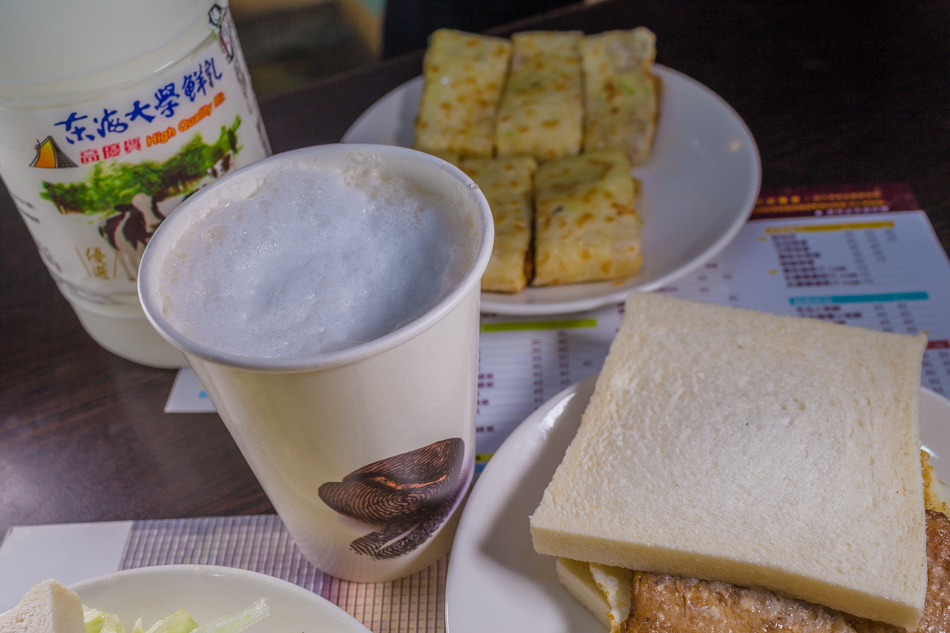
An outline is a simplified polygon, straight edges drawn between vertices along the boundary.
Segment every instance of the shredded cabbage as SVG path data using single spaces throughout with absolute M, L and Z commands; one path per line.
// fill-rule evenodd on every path
M 159 620 L 146 631 L 143 626 L 141 617 L 136 621 L 130 633 L 239 633 L 265 618 L 270 610 L 265 598 L 261 598 L 242 611 L 222 616 L 200 626 L 183 608 Z M 85 633 L 128 633 L 117 616 L 83 605 Z

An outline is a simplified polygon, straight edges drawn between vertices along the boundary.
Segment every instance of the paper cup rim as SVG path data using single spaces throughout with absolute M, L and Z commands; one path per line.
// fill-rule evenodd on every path
M 275 154 L 229 173 L 203 188 L 169 214 L 150 239 L 141 259 L 137 284 L 139 298 L 147 319 L 161 336 L 187 356 L 192 355 L 215 364 L 261 372 L 296 372 L 326 369 L 354 363 L 392 349 L 422 334 L 444 318 L 471 294 L 479 292 L 481 277 L 487 267 L 494 240 L 494 225 L 490 208 L 481 190 L 462 170 L 435 156 L 404 147 L 372 144 L 344 144 L 340 143 L 307 147 Z M 189 338 L 168 323 L 161 308 L 159 285 L 162 257 L 157 246 L 172 240 L 176 241 L 190 223 L 192 215 L 189 211 L 229 181 L 247 173 L 265 170 L 272 164 L 318 153 L 361 152 L 387 155 L 430 165 L 445 173 L 472 192 L 482 224 L 482 239 L 475 257 L 465 274 L 453 290 L 422 315 L 408 323 L 377 338 L 339 350 L 316 354 L 307 357 L 281 358 L 250 356 L 223 352 Z

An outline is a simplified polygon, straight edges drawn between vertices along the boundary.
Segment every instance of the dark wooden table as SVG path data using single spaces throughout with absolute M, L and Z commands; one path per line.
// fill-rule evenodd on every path
M 687 2 L 614 0 L 595 5 L 558 11 L 498 30 L 499 35 L 532 28 L 603 30 L 646 25 L 658 35 L 658 62 L 691 76 L 721 95 L 745 120 L 757 140 L 763 163 L 763 186 L 908 182 L 930 218 L 945 250 L 950 250 L 950 10 L 948 2 Z M 6 191 L 0 193 L 0 271 L 0 537 L 13 525 L 259 513 L 273 510 L 216 414 L 163 414 L 175 372 L 141 367 L 105 352 L 85 334 L 65 300 L 59 295 Z M 411 54 L 321 82 L 262 104 L 274 151 L 337 141 L 358 115 L 384 93 L 420 73 L 421 53 Z

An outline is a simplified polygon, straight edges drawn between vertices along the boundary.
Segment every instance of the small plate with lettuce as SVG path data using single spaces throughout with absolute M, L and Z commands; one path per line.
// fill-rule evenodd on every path
M 304 588 L 264 574 L 226 567 L 201 565 L 169 565 L 126 570 L 71 585 L 83 604 L 86 633 L 263 633 L 277 632 L 300 633 L 369 633 L 367 629 L 355 618 L 332 603 Z

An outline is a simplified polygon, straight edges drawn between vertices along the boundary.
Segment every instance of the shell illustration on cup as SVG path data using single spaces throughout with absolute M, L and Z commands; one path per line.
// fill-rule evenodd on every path
M 318 494 L 327 505 L 342 516 L 380 527 L 352 541 L 349 546 L 354 552 L 379 560 L 393 559 L 413 551 L 432 536 L 448 517 L 463 487 L 464 441 L 460 438 L 451 438 L 374 462 L 349 473 L 339 482 L 326 482 L 319 487 Z

